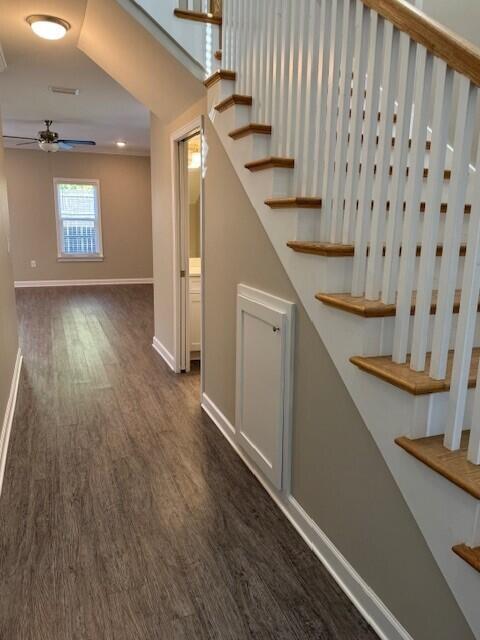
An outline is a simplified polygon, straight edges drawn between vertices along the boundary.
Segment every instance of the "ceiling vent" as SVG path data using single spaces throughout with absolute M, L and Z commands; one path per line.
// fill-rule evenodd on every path
M 51 92 L 60 94 L 69 95 L 73 95 L 78 96 L 80 92 L 81 91 L 77 88 L 73 88 L 61 87 L 50 86 L 49 88 Z

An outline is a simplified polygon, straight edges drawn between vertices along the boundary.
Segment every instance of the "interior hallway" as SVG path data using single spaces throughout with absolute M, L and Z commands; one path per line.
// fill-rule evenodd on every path
M 151 286 L 129 286 L 16 290 L 24 364 L 0 507 L 0 639 L 5 640 L 81 640 L 273 639 L 372 640 L 377 637 L 368 626 L 199 407 L 199 372 L 175 377 L 151 347 L 153 328 L 153 298 Z

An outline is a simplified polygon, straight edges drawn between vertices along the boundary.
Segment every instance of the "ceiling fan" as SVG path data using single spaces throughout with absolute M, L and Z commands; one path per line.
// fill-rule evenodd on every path
M 52 120 L 44 120 L 46 129 L 38 132 L 38 138 L 31 138 L 23 136 L 16 136 L 4 135 L 3 138 L 24 140 L 15 146 L 21 146 L 33 144 L 38 144 L 40 149 L 46 152 L 56 152 L 60 150 L 69 150 L 78 145 L 96 146 L 96 142 L 87 140 L 60 139 L 58 133 L 50 130 L 52 124 Z

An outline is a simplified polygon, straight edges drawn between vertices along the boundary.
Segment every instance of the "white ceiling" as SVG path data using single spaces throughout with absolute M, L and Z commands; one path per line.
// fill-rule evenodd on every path
M 29 136 L 34 137 L 43 126 L 43 120 L 50 119 L 54 121 L 52 130 L 59 132 L 61 138 L 96 140 L 97 144 L 94 148 L 80 147 L 70 153 L 81 151 L 132 154 L 149 154 L 149 112 L 127 92 L 76 47 L 86 7 L 86 0 L 0 0 L 0 41 L 8 67 L 0 76 L 0 101 L 4 134 Z M 66 20 L 73 26 L 62 41 L 49 41 L 38 38 L 24 20 L 30 14 L 50 14 Z M 77 88 L 81 91 L 78 96 L 54 94 L 49 90 L 50 86 Z M 115 144 L 117 140 L 127 141 L 127 147 L 120 151 Z M 15 142 L 5 139 L 5 146 L 14 146 Z M 36 149 L 34 145 L 19 149 Z

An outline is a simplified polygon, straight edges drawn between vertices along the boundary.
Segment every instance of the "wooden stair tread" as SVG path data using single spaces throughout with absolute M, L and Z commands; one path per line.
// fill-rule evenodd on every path
M 427 354 L 425 372 L 419 372 L 409 369 L 410 355 L 407 359 L 407 363 L 401 364 L 394 363 L 391 356 L 375 356 L 371 357 L 357 356 L 350 358 L 350 362 L 364 371 L 414 395 L 423 395 L 448 391 L 450 387 L 454 352 L 450 351 L 448 355 L 446 378 L 442 380 L 437 380 L 430 377 L 428 373 L 430 366 L 431 354 Z M 468 388 L 474 388 L 476 384 L 476 378 L 480 354 L 480 348 L 473 348 L 468 383 Z
M 269 206 L 270 208 L 275 209 L 301 208 L 314 209 L 321 208 L 322 204 L 321 198 L 310 197 L 292 196 L 294 197 L 272 198 L 265 200 L 265 204 Z
M 270 156 L 268 157 L 246 163 L 245 168 L 253 172 L 260 171 L 265 169 L 274 168 L 285 168 L 294 169 L 294 158 L 280 157 Z
M 215 85 L 218 81 L 224 80 L 235 81 L 236 77 L 236 73 L 234 71 L 223 69 L 218 69 L 205 79 L 204 82 L 205 87 L 209 88 Z
M 311 241 L 287 241 L 287 246 L 293 250 L 300 253 L 318 255 L 328 257 L 352 257 L 354 254 L 354 245 L 337 244 Z
M 211 13 L 206 13 L 179 9 L 175 9 L 174 14 L 177 18 L 190 20 L 217 25 L 222 25 L 222 17 L 215 15 Z
M 469 462 L 467 458 L 469 431 L 463 431 L 460 450 L 450 451 L 444 447 L 444 435 L 435 436 L 412 440 L 407 437 L 396 438 L 395 442 L 407 452 L 475 498 L 480 500 L 480 467 Z
M 391 317 L 396 315 L 396 304 L 385 304 L 380 300 L 373 301 L 363 297 L 355 297 L 345 293 L 324 294 L 320 293 L 315 297 L 323 303 L 342 310 L 352 314 L 367 318 Z M 453 305 L 453 313 L 459 313 L 461 294 L 461 290 L 456 290 Z M 430 314 L 434 315 L 436 311 L 438 295 L 438 291 L 433 291 L 430 309 Z M 416 292 L 412 293 L 411 314 L 414 315 L 416 306 Z
M 457 555 L 469 564 L 477 571 L 480 572 L 480 547 L 473 548 L 468 546 L 464 544 L 455 545 L 452 549 Z
M 232 94 L 216 105 L 215 108 L 218 112 L 222 112 L 234 105 L 238 104 L 250 106 L 252 105 L 252 97 L 244 95 L 236 94 Z
M 228 134 L 232 139 L 236 140 L 240 139 L 249 135 L 256 134 L 271 135 L 272 129 L 271 125 L 256 123 L 250 123 L 246 125 L 236 129 L 232 131 Z
M 286 244 L 296 252 L 303 253 L 313 254 L 330 257 L 354 257 L 354 245 L 350 244 L 338 244 L 309 241 L 290 241 Z M 461 244 L 459 252 L 459 256 L 465 256 L 466 252 L 466 244 Z M 443 253 L 443 246 L 438 244 L 436 252 L 437 257 L 441 257 Z M 418 258 L 421 254 L 421 245 L 418 245 L 416 252 Z M 369 253 L 369 248 L 367 248 L 367 256 Z M 385 255 L 385 247 L 382 254 Z M 400 253 L 401 256 L 401 248 Z

